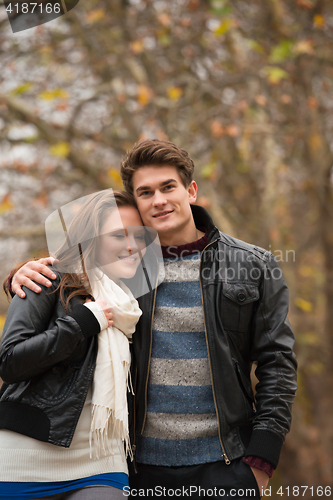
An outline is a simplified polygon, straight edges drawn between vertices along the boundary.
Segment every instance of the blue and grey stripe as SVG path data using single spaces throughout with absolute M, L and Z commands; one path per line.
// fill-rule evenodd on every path
M 220 460 L 222 456 L 222 451 L 218 436 L 218 426 L 212 390 L 210 369 L 206 342 L 199 276 L 200 255 L 196 253 L 183 259 L 165 260 L 165 279 L 158 288 L 157 293 L 153 325 L 153 338 L 148 391 L 146 423 L 143 434 L 138 444 L 137 458 L 138 462 L 159 465 L 189 465 Z

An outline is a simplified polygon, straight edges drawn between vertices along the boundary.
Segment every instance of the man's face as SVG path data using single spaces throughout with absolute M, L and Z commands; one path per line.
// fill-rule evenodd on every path
M 186 233 L 190 226 L 194 225 L 190 204 L 194 203 L 196 199 L 197 185 L 193 180 L 186 188 L 175 166 L 164 165 L 162 166 L 144 166 L 135 171 L 132 178 L 134 194 L 141 217 L 144 225 L 152 227 L 158 232 L 162 244 L 168 244 L 168 239 L 172 238 L 175 234 L 182 231 Z

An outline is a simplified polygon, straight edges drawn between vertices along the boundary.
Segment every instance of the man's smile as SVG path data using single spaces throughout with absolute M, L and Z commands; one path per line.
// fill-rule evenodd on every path
M 168 210 L 170 211 L 162 211 L 157 213 L 152 216 L 155 218 L 163 218 L 171 214 L 172 212 L 173 214 L 173 210 Z

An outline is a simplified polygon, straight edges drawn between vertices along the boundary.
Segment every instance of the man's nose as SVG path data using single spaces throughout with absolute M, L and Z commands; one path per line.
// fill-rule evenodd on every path
M 154 194 L 153 201 L 153 206 L 165 205 L 167 202 L 166 198 L 164 194 L 157 190 Z

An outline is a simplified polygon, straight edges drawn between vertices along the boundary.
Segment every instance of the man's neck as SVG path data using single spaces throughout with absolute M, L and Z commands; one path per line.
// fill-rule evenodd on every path
M 166 235 L 159 235 L 160 239 L 160 244 L 165 247 L 172 246 L 178 246 L 187 244 L 192 243 L 198 240 L 203 237 L 205 233 L 196 228 L 194 224 L 190 231 L 185 232 L 178 232 L 174 234 Z

